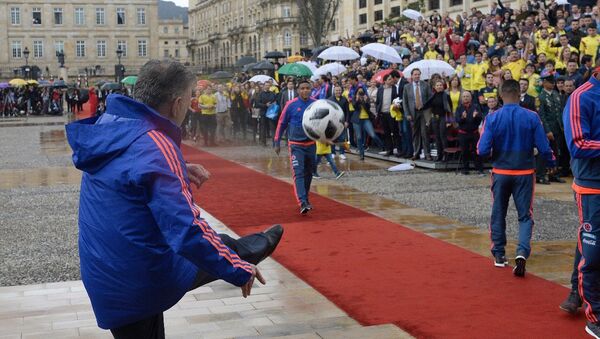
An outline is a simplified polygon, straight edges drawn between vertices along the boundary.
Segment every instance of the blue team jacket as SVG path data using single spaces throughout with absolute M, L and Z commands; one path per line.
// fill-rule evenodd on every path
M 288 142 L 305 143 L 314 143 L 305 133 L 302 124 L 303 113 L 310 104 L 316 101 L 316 99 L 310 98 L 305 101 L 298 97 L 287 102 L 280 116 L 277 127 L 274 139 L 274 146 L 279 146 L 283 133 L 287 130 Z
M 107 99 L 107 112 L 98 119 L 91 118 L 66 125 L 68 141 L 73 151 L 73 162 L 83 173 L 81 185 L 79 213 L 79 250 L 82 280 L 90 298 L 99 328 L 110 329 L 134 322 L 169 309 L 189 290 L 199 269 L 240 287 L 251 277 L 251 267 L 223 244 L 220 238 L 200 216 L 199 209 L 193 200 L 184 160 L 180 151 L 180 129 L 148 106 L 121 95 L 110 95 Z
M 581 187 L 586 188 L 600 189 L 600 81 L 596 79 L 594 74 L 587 82 L 576 89 L 571 95 L 568 100 L 563 113 L 563 120 L 565 137 L 571 156 L 571 169 L 574 175 L 574 184 Z
M 535 168 L 534 146 L 539 152 L 550 164 L 554 164 L 554 157 L 541 121 L 537 113 L 521 107 L 517 104 L 506 104 L 500 109 L 487 115 L 483 125 L 483 131 L 477 146 L 478 155 L 486 157 L 491 155 L 493 163 L 493 171 L 500 174 L 515 175 L 533 173 Z

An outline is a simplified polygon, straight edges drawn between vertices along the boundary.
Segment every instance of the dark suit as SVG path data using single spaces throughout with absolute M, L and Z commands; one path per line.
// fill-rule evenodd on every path
M 413 123 L 413 133 L 412 137 L 414 152 L 413 157 L 418 157 L 422 148 L 424 149 L 426 157 L 430 158 L 429 136 L 428 129 L 430 117 L 424 109 L 424 106 L 431 96 L 431 89 L 429 85 L 423 81 L 419 81 L 418 85 L 420 90 L 422 107 L 417 110 L 415 93 L 413 83 L 407 84 L 404 88 L 402 102 L 404 115 L 408 118 L 412 119 Z
M 527 94 L 526 94 L 520 98 L 520 106 L 529 110 L 537 112 L 537 110 L 535 102 L 535 98 Z
M 393 101 L 397 96 L 396 86 L 392 85 L 390 88 L 391 92 L 389 108 L 386 112 L 382 111 L 383 105 L 385 86 L 379 86 L 376 97 L 376 111 L 382 124 L 384 131 L 384 140 L 387 153 L 388 156 L 393 154 L 394 147 L 396 147 L 398 152 L 401 153 L 401 143 L 398 125 L 393 117 L 391 117 L 390 110 Z
M 286 89 L 280 92 L 279 104 L 280 106 L 280 111 L 283 111 L 283 109 L 287 103 L 289 100 L 290 102 L 289 95 L 289 91 L 286 87 Z M 296 90 L 292 90 L 292 99 L 298 97 L 298 93 Z

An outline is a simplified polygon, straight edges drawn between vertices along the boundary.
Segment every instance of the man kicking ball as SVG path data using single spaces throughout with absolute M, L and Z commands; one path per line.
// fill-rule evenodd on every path
M 290 159 L 294 184 L 294 191 L 297 201 L 300 206 L 300 213 L 305 214 L 313 208 L 308 199 L 312 178 L 313 167 L 316 156 L 316 148 L 315 141 L 311 140 L 305 133 L 302 124 L 302 118 L 307 107 L 316 100 L 310 98 L 311 88 L 311 83 L 307 80 L 301 80 L 298 85 L 298 90 L 299 96 L 292 100 L 288 101 L 280 116 L 275 135 L 273 144 L 276 154 L 279 155 L 280 151 L 280 142 L 284 132 L 287 130 L 287 136 Z

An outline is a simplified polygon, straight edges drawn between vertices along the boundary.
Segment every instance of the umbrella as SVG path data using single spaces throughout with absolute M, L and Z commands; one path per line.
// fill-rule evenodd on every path
M 315 74 L 320 75 L 325 75 L 329 73 L 334 76 L 336 76 L 347 71 L 347 68 L 343 65 L 339 63 L 329 63 L 319 67 Z
M 202 79 L 197 82 L 197 88 L 202 89 L 203 89 L 213 84 L 210 81 Z
M 450 76 L 455 73 L 455 69 L 451 65 L 446 62 L 439 60 L 421 60 L 411 64 L 403 70 L 403 74 L 410 74 L 414 68 L 418 68 L 421 72 L 421 79 L 425 80 L 430 79 L 431 75 L 437 73 L 443 76 Z
M 301 64 L 295 63 L 290 63 L 281 67 L 278 71 L 279 75 L 283 75 L 301 77 L 309 77 L 314 74 L 313 73 L 307 66 Z
M 379 83 L 383 83 L 383 77 L 388 74 L 389 74 L 394 70 L 390 69 L 386 69 L 376 73 L 372 78 L 371 80 L 376 82 Z
M 213 79 L 228 79 L 233 78 L 233 76 L 230 72 L 224 71 L 218 71 L 210 75 L 210 78 Z
M 266 54 L 264 58 L 267 59 L 273 59 L 284 58 L 288 56 L 284 53 L 279 51 L 271 51 Z
M 391 47 L 384 44 L 378 43 L 371 43 L 362 47 L 361 50 L 364 54 L 368 55 L 376 59 L 382 60 L 393 63 L 401 63 L 402 60 L 396 51 Z
M 331 46 L 321 46 L 314 48 L 312 51 L 312 56 L 316 57 L 317 56 L 322 52 Z
M 373 34 L 368 32 L 365 32 L 358 36 L 357 39 L 363 42 L 370 42 L 375 40 Z
M 9 84 L 16 87 L 28 85 L 27 81 L 24 80 L 19 78 L 16 78 L 9 81 Z
M 112 82 L 108 82 L 104 84 L 103 84 L 100 89 L 103 90 L 116 90 L 121 89 L 121 84 Z
M 235 65 L 237 67 L 243 67 L 249 64 L 255 63 L 258 61 L 252 56 L 243 56 L 239 59 L 238 59 Z
M 569 4 L 568 0 L 556 0 L 556 4 L 559 5 L 569 5 L 570 3 Z
M 67 86 L 64 80 L 57 80 L 53 82 L 52 87 L 59 88 L 67 88 Z
M 42 87 L 51 87 L 52 85 L 52 83 L 50 81 L 46 80 L 40 80 L 38 83 L 39 86 Z
M 347 47 L 339 46 L 334 46 L 328 48 L 319 54 L 317 58 L 328 60 L 335 60 L 339 61 L 344 60 L 354 60 L 360 58 L 359 54 L 353 50 Z
M 314 74 L 317 70 L 317 68 L 316 63 L 312 62 L 304 61 L 299 61 L 298 64 L 301 64 L 308 67 L 313 73 Z
M 9 83 L 3 82 L 1 83 L 0 84 L 0 89 L 3 89 L 11 87 Z
M 128 76 L 121 80 L 121 83 L 132 86 L 137 82 L 137 76 Z
M 269 61 L 263 60 L 252 67 L 252 70 L 274 70 L 274 66 Z
M 252 63 L 245 65 L 242 67 L 242 71 L 245 72 L 247 72 L 253 69 L 254 66 L 258 64 L 256 63 Z
M 32 85 L 39 85 L 38 81 L 31 79 L 29 80 L 27 80 L 27 84 Z
M 265 75 L 256 75 L 249 79 L 250 82 L 254 82 L 263 83 L 269 81 L 276 83 L 275 79 L 272 78 L 272 77 Z
M 96 85 L 95 83 L 96 87 L 100 88 L 98 87 L 100 87 L 108 81 L 102 80 L 97 82 L 96 81 Z
M 418 20 L 419 18 L 423 18 L 423 15 L 419 12 L 415 10 L 411 9 L 407 9 L 402 12 L 402 14 L 405 16 L 413 20 Z
M 289 57 L 288 56 L 287 61 L 288 63 L 292 63 L 302 61 L 304 59 L 303 56 L 299 55 L 294 55 Z

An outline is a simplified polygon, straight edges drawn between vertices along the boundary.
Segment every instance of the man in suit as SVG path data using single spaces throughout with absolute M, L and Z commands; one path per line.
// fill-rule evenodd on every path
M 411 82 L 404 87 L 403 94 L 403 110 L 407 120 L 412 122 L 413 134 L 412 138 L 414 147 L 413 160 L 418 160 L 421 149 L 423 148 L 425 152 L 425 159 L 431 161 L 432 159 L 430 154 L 429 137 L 428 131 L 429 124 L 429 120 L 423 109 L 424 105 L 432 96 L 430 86 L 423 81 L 420 80 L 421 72 L 417 67 L 411 71 Z
M 524 108 L 528 109 L 532 111 L 537 112 L 536 102 L 535 98 L 528 94 L 527 93 L 529 86 L 529 80 L 525 78 L 521 78 L 519 81 L 520 89 L 520 100 L 519 105 Z
M 298 95 L 297 91 L 295 90 L 295 86 L 294 81 L 290 79 L 287 83 L 287 87 L 280 93 L 279 104 L 281 111 L 284 109 L 288 101 L 295 99 Z
M 384 139 L 386 151 L 386 156 L 392 156 L 394 147 L 396 147 L 398 152 L 401 152 L 399 136 L 398 125 L 393 117 L 391 116 L 390 111 L 393 100 L 398 97 L 394 79 L 390 74 L 386 74 L 383 78 L 384 84 L 378 88 L 376 99 L 376 111 L 380 118 L 384 131 Z

